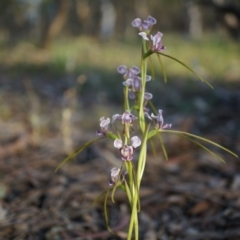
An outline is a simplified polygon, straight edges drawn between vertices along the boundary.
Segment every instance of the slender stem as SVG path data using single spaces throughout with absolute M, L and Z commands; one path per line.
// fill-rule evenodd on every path
M 144 138 L 142 144 L 141 150 L 140 150 L 138 166 L 137 173 L 137 186 L 138 193 L 139 193 L 141 181 L 145 166 L 146 160 L 147 142 L 147 137 L 150 125 L 149 123 L 147 130 L 144 134 Z M 128 233 L 128 238 L 126 239 L 130 240 L 132 235 L 133 229 L 134 227 L 135 231 L 135 239 L 137 240 L 138 234 L 136 238 L 136 232 L 138 232 L 138 218 L 137 209 L 138 195 L 134 195 L 133 198 L 132 211 L 131 216 Z
M 144 58 L 144 53 L 146 50 L 146 41 L 143 40 L 142 54 L 141 65 L 141 77 L 142 85 L 141 90 L 139 94 L 139 98 L 138 102 L 139 108 L 139 116 L 138 114 L 139 120 L 139 125 L 142 133 L 146 132 L 145 131 L 145 127 L 144 110 L 144 97 L 146 81 L 147 62 Z
M 126 161 L 125 164 L 128 172 L 129 178 L 129 182 L 130 190 L 132 198 L 133 199 L 135 195 L 136 189 L 135 191 L 135 186 L 133 178 L 133 173 L 132 162 L 128 161 Z
M 150 127 L 150 123 L 147 128 L 145 134 L 144 132 L 144 137 L 142 142 L 142 146 L 140 151 L 139 158 L 138 166 L 137 171 L 137 186 L 139 192 L 140 186 L 140 185 L 143 174 L 145 167 L 146 162 L 147 148 L 148 132 Z
M 141 165 L 139 165 L 138 172 L 138 182 L 137 180 L 138 184 L 138 189 L 140 189 L 140 185 L 141 181 L 144 171 L 146 163 L 146 153 L 147 147 L 145 144 L 143 147 L 143 153 L 142 158 Z
M 129 91 L 128 87 L 125 87 L 124 90 L 124 110 L 130 110 L 129 103 L 128 93 Z
M 135 220 L 134 224 L 135 234 L 135 240 L 139 240 L 139 234 L 138 219 L 138 211 L 135 211 Z
M 132 196 L 128 185 L 126 180 L 124 180 L 124 184 L 125 184 L 126 191 L 128 198 L 129 202 L 130 202 L 132 208 L 133 199 L 132 201 Z
M 142 87 L 140 92 L 138 96 L 138 107 L 139 111 L 138 114 L 138 118 L 140 129 L 142 133 L 143 136 L 144 134 L 144 141 L 142 145 L 139 157 L 136 180 L 136 186 L 137 192 L 139 195 L 140 185 L 145 166 L 146 161 L 147 139 L 147 135 L 145 132 L 145 128 L 146 128 L 145 124 L 144 111 L 144 99 L 146 80 L 147 66 L 147 62 L 144 56 L 144 55 L 147 50 L 146 41 L 143 41 L 142 55 L 141 66 L 141 75 Z M 129 227 L 128 234 L 128 238 L 126 239 L 130 240 L 132 236 L 134 229 L 135 236 L 135 240 L 138 240 L 139 236 L 138 216 L 137 205 L 139 197 L 139 196 L 135 194 L 131 196 L 133 200 L 131 217 Z M 134 182 L 132 182 L 132 185 L 130 182 L 130 186 L 134 186 Z M 132 177 L 132 176 L 133 175 L 129 176 L 131 182 Z
M 131 217 L 129 225 L 128 234 L 127 240 L 131 240 L 132 235 L 134 226 L 136 230 L 136 227 L 138 230 L 138 226 L 137 227 L 136 224 L 137 221 L 137 225 L 138 225 L 138 221 L 136 220 L 138 216 L 137 215 L 137 201 L 138 197 L 136 196 L 134 196 L 133 201 L 132 210 Z M 135 234 L 135 238 L 136 240 L 136 236 Z

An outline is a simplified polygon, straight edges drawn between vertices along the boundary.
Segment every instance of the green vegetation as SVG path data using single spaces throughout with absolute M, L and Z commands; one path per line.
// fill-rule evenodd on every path
M 86 37 L 81 37 L 70 39 L 62 39 L 55 42 L 50 49 L 40 49 L 29 43 L 22 42 L 13 47 L 6 48 L 2 47 L 0 50 L 0 64 L 7 70 L 17 73 L 51 74 L 58 75 L 66 73 L 80 73 L 87 70 L 93 69 L 97 69 L 108 72 L 114 71 L 118 65 L 124 63 L 130 67 L 135 63 L 140 63 L 139 46 L 139 41 L 120 42 L 112 41 L 107 43 L 98 41 L 94 39 Z M 218 80 L 222 79 L 232 81 L 239 80 L 240 72 L 240 45 L 236 42 L 229 40 L 226 36 L 207 35 L 203 40 L 193 41 L 186 37 L 173 34 L 164 33 L 163 43 L 167 48 L 166 53 L 176 57 L 186 63 L 203 76 L 209 79 Z M 192 74 L 173 60 L 163 58 L 168 76 L 173 77 L 188 77 Z M 157 59 L 153 59 L 155 64 L 158 64 Z M 160 71 L 158 66 L 155 71 Z

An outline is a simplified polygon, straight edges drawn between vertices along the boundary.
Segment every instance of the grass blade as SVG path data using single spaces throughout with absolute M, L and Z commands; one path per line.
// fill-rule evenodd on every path
M 203 82 L 207 84 L 207 85 L 213 89 L 213 87 L 208 81 L 203 78 L 190 67 L 186 64 L 176 58 L 161 52 L 158 52 L 158 54 L 162 55 L 171 59 L 179 63 L 190 71 L 195 75 Z
M 160 55 L 158 54 L 157 53 L 158 61 L 159 61 L 162 72 L 164 78 L 164 82 L 167 83 L 167 78 L 165 69 Z
M 227 152 L 237 158 L 239 157 L 234 153 L 226 148 L 212 141 L 202 137 L 189 133 L 180 131 L 168 130 L 161 130 L 161 132 L 163 132 L 175 134 L 186 136 L 192 137 L 208 143 L 213 145 Z
M 91 145 L 92 144 L 98 141 L 103 139 L 104 138 L 106 137 L 104 136 L 105 137 L 100 137 L 95 139 L 87 142 L 83 144 L 83 145 L 79 147 L 69 155 L 59 164 L 55 170 L 56 173 L 66 162 L 67 162 L 72 160 L 85 149 Z

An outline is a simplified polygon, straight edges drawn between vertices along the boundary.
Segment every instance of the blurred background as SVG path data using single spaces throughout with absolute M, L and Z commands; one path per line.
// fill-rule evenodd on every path
M 109 239 L 124 239 L 129 211 L 124 195 L 120 192 L 115 205 L 109 203 L 111 216 L 110 223 L 118 234 L 114 236 L 107 234 L 101 204 L 93 209 L 89 204 L 99 194 L 107 188 L 110 168 L 121 164 L 109 140 L 92 146 L 73 161 L 54 174 L 54 169 L 66 156 L 83 143 L 92 139 L 99 127 L 100 116 L 111 117 L 114 113 L 122 113 L 122 79 L 116 70 L 119 65 L 123 64 L 129 67 L 140 65 L 141 47 L 141 40 L 136 29 L 131 26 L 132 20 L 138 17 L 145 20 L 149 14 L 158 20 L 152 32 L 161 31 L 164 35 L 162 40 L 168 54 L 177 58 L 188 65 L 213 85 L 214 91 L 179 64 L 169 59 L 162 59 L 168 78 L 168 84 L 163 82 L 163 76 L 157 60 L 152 58 L 153 71 L 148 70 L 153 79 L 147 86 L 147 90 L 153 93 L 153 102 L 157 108 L 163 109 L 165 121 L 173 124 L 174 129 L 190 132 L 213 140 L 238 154 L 240 147 L 239 135 L 240 105 L 240 0 L 235 0 L 120 0 L 0 0 L 0 219 L 1 239 Z M 227 164 L 221 164 L 213 157 L 192 144 L 171 136 L 165 136 L 164 140 L 169 154 L 169 161 L 165 162 L 160 148 L 156 147 L 157 157 L 150 152 L 142 196 L 143 200 L 143 211 L 139 219 L 142 225 L 141 239 L 239 239 L 240 215 L 235 212 L 240 209 L 240 168 L 238 160 L 222 152 L 217 152 L 226 160 Z

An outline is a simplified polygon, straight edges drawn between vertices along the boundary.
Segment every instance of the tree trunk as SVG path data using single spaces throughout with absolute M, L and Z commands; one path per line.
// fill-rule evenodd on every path
M 198 39 L 202 37 L 202 15 L 199 6 L 194 2 L 188 2 L 187 5 L 187 9 L 189 21 L 189 34 L 192 39 Z
M 54 17 L 52 19 L 52 16 L 49 17 L 47 13 L 47 9 L 44 9 L 42 15 L 44 23 L 45 22 L 42 33 L 41 42 L 41 46 L 45 48 L 49 46 L 54 38 L 55 37 L 58 35 L 64 26 L 68 18 L 69 11 L 71 4 L 71 0 L 58 0 L 56 3 L 57 11 Z M 49 6 L 50 5 L 46 6 L 48 8 Z M 51 20 L 48 19 L 50 18 Z

